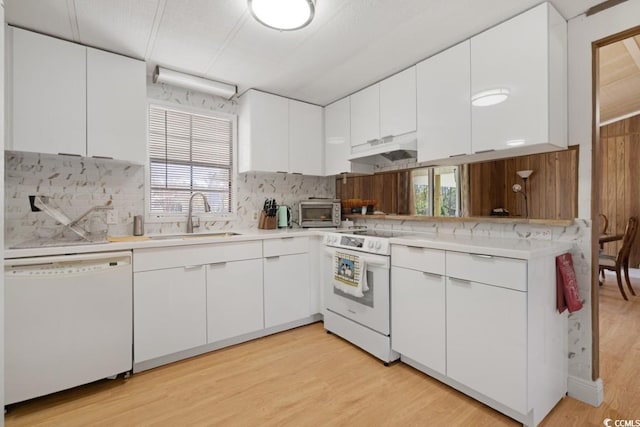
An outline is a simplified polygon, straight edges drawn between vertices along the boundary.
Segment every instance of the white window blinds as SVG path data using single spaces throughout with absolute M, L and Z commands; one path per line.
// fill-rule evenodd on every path
M 232 119 L 191 113 L 150 104 L 149 109 L 150 202 L 150 213 L 155 214 L 187 212 L 189 199 L 193 192 L 202 192 L 207 197 L 212 213 L 226 214 L 231 213 L 232 194 L 233 124 Z M 194 211 L 203 209 L 203 202 L 198 196 L 194 201 Z

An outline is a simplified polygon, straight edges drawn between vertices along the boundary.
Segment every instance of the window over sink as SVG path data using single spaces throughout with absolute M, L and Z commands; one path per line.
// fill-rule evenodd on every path
M 235 214 L 235 174 L 234 151 L 236 136 L 236 116 L 210 111 L 201 111 L 191 110 L 181 106 L 167 106 L 151 102 L 148 113 L 149 191 L 147 207 L 150 218 L 155 219 L 182 217 L 187 214 L 191 193 L 200 192 L 205 195 L 211 208 L 211 213 L 204 215 L 210 217 L 228 217 Z M 194 211 L 203 211 L 203 200 L 197 197 L 194 201 Z

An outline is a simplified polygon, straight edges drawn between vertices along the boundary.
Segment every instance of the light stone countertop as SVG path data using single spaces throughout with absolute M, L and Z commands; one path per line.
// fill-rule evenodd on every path
M 197 232 L 190 235 L 181 234 L 171 238 L 165 236 L 160 240 L 153 240 L 151 235 L 149 240 L 143 240 L 120 242 L 109 242 L 93 244 L 83 244 L 63 246 L 49 246 L 20 249 L 5 249 L 4 254 L 5 259 L 87 253 L 120 251 L 125 250 L 192 245 L 272 239 L 301 236 L 320 236 L 323 231 L 316 229 L 279 229 L 263 230 L 259 229 L 243 230 L 212 230 L 200 233 L 204 235 L 218 233 L 239 233 L 238 235 L 222 237 L 212 236 L 199 236 Z
M 529 239 L 515 239 L 479 236 L 458 236 L 451 234 L 421 234 L 390 238 L 390 243 L 418 247 L 437 249 L 497 256 L 526 260 L 546 256 L 556 256 L 569 251 L 573 248 L 573 243 L 568 241 L 560 241 Z

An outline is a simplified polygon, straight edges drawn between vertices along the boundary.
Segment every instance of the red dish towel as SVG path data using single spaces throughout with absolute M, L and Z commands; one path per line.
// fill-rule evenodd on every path
M 572 257 L 570 253 L 566 253 L 555 258 L 556 260 L 557 281 L 556 285 L 557 291 L 557 309 L 561 314 L 567 307 L 570 313 L 580 310 L 583 307 L 580 299 L 577 280 L 573 266 Z

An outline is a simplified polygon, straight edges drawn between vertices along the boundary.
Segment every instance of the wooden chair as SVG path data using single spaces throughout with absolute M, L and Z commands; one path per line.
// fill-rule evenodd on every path
M 607 234 L 608 226 L 609 222 L 607 216 L 603 214 L 599 214 L 600 236 L 605 235 Z M 599 271 L 600 277 L 599 281 L 601 286 L 602 285 L 605 279 L 605 273 L 603 268 L 600 268 Z M 604 250 L 604 246 L 603 243 L 600 243 L 600 255 L 602 255 L 602 251 Z
M 622 241 L 622 245 L 617 255 L 615 256 L 605 255 L 601 254 L 599 258 L 599 269 L 602 273 L 606 270 L 616 271 L 618 287 L 624 299 L 628 300 L 622 284 L 622 270 L 624 269 L 626 283 L 632 295 L 636 295 L 630 283 L 628 269 L 629 257 L 634 240 L 636 236 L 638 224 L 638 219 L 635 217 L 630 217 L 627 223 Z

